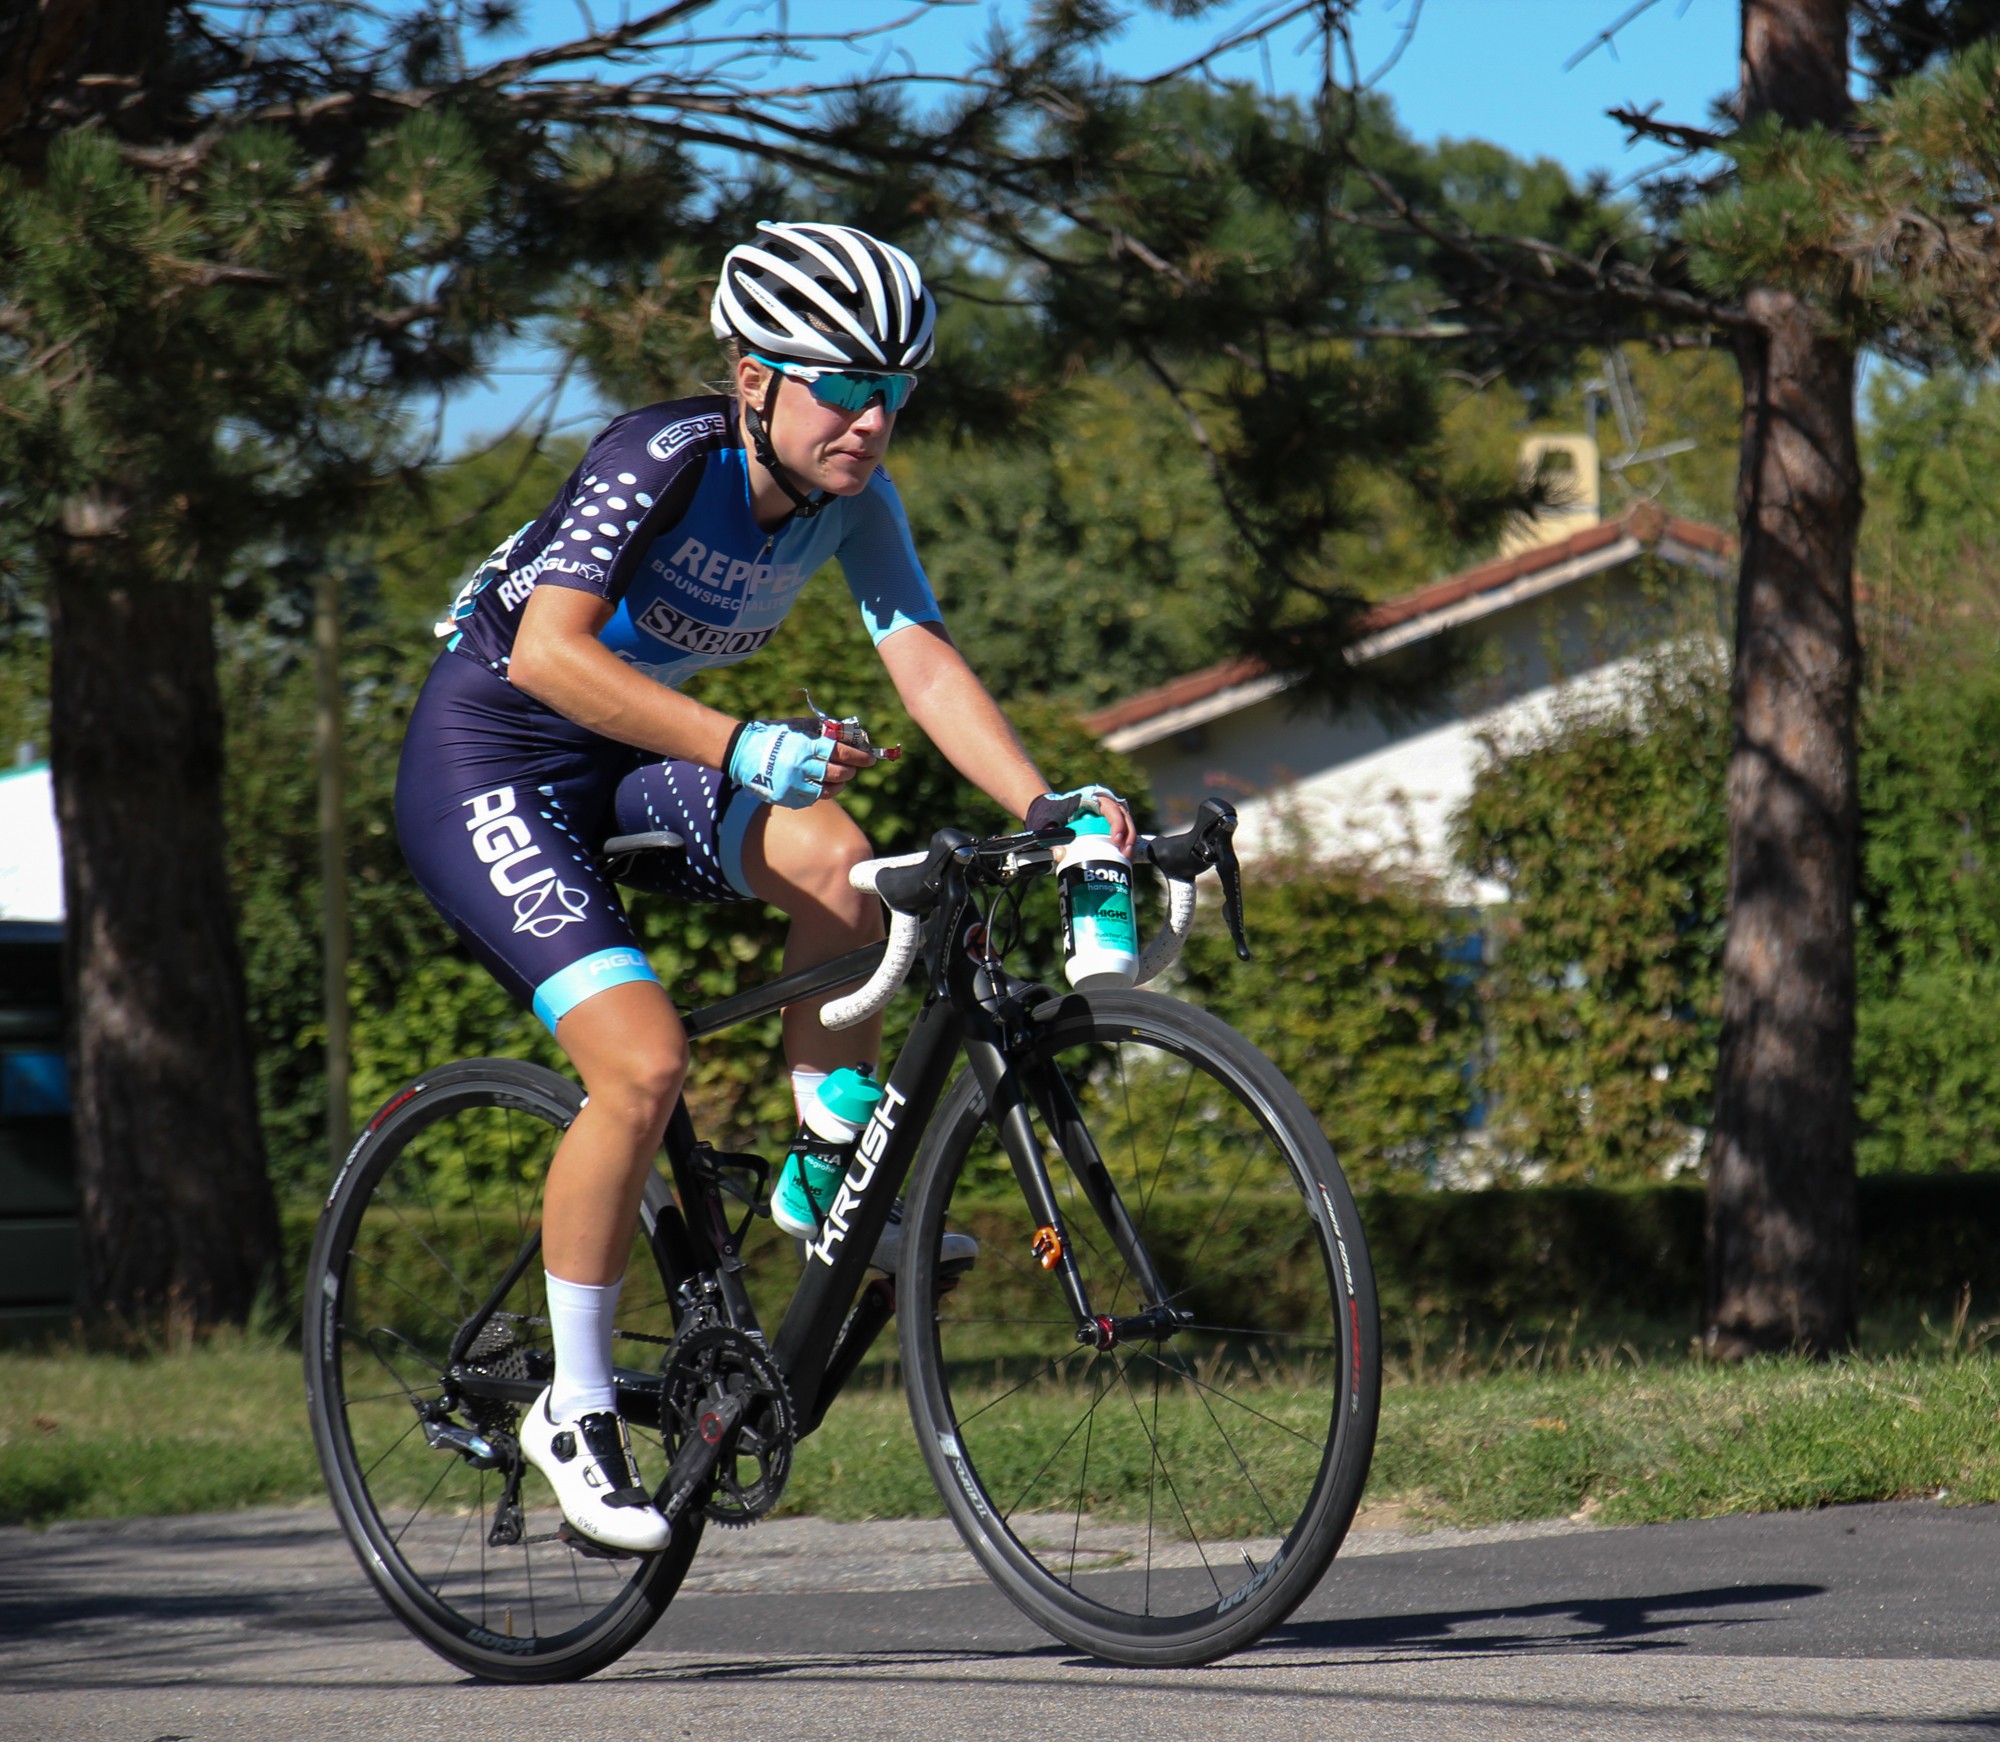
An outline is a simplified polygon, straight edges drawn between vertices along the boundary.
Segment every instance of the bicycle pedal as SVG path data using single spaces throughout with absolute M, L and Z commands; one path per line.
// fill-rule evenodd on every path
M 610 1561 L 625 1561 L 643 1558 L 634 1552 L 610 1547 L 586 1536 L 577 1530 L 565 1519 L 554 1534 L 556 1540 L 563 1543 L 575 1552 L 588 1558 Z

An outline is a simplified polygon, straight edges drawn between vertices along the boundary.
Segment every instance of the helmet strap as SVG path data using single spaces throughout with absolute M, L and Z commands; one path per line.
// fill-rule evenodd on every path
M 799 488 L 789 471 L 779 461 L 768 432 L 768 421 L 782 378 L 778 371 L 772 371 L 763 406 L 759 408 L 745 401 L 742 407 L 743 424 L 750 436 L 755 456 L 793 505 L 794 513 L 798 519 L 809 519 L 817 515 L 833 498 L 827 493 L 808 495 Z

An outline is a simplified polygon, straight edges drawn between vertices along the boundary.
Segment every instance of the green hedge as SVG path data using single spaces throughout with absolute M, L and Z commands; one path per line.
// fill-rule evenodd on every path
M 1625 1320 L 1684 1321 L 1690 1336 L 1697 1330 L 1702 1283 L 1703 1190 L 1697 1183 L 1637 1187 L 1548 1187 L 1469 1192 L 1370 1192 L 1359 1203 L 1377 1274 L 1384 1321 L 1394 1336 L 1413 1323 L 1467 1327 L 1476 1337 L 1564 1324 L 1577 1314 L 1585 1328 Z M 1869 1175 L 1859 1181 L 1862 1246 L 1861 1294 L 1864 1311 L 1949 1313 L 1965 1288 L 1989 1312 L 2000 1292 L 2000 1175 Z M 752 1290 L 775 1314 L 795 1278 L 790 1244 L 768 1237 L 754 1243 Z M 1174 1250 L 1208 1226 L 1212 1201 L 1200 1194 L 1159 1195 L 1148 1212 Z M 304 1272 L 317 1205 L 300 1203 L 286 1215 L 289 1273 L 295 1289 Z M 1018 1213 L 999 1205 L 974 1218 L 974 1232 L 989 1245 L 1002 1244 L 1025 1228 Z
M 1587 693 L 1508 741 L 1495 743 L 1458 822 L 1461 866 L 1506 888 L 1510 900 L 1490 913 L 1490 971 L 1483 982 L 1492 1051 L 1481 1076 L 1499 1149 L 1533 1161 L 1545 1181 L 1604 1183 L 1660 1177 L 1688 1160 L 1711 1116 L 1726 889 L 1727 669 L 1719 650 L 1690 646 L 1660 655 L 1615 706 Z M 1991 559 L 1972 555 L 1958 596 L 1920 602 L 1928 621 L 1909 621 L 1902 600 L 1870 621 L 1871 676 L 1859 724 L 1862 843 L 1857 900 L 1855 1087 L 1858 1167 L 1866 1174 L 2000 1170 L 2000 710 L 2000 670 L 1990 656 L 1996 595 Z
M 1424 1182 L 1438 1155 L 1460 1142 L 1474 1105 L 1473 1066 L 1482 1049 L 1478 993 L 1467 957 L 1476 949 L 1469 916 L 1446 907 L 1421 881 L 1366 866 L 1280 858 L 1245 868 L 1244 909 L 1253 959 L 1238 962 L 1211 882 L 1172 989 L 1236 1028 L 1269 1056 L 1318 1117 L 1356 1191 Z

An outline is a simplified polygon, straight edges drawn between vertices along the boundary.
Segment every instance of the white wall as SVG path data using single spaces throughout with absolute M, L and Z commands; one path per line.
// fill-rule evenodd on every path
M 61 921 L 63 917 L 62 866 L 50 773 L 45 765 L 0 775 L 0 920 Z
M 1502 898 L 1502 891 L 1451 874 L 1449 844 L 1451 816 L 1469 795 L 1487 735 L 1507 736 L 1547 723 L 1559 699 L 1578 701 L 1621 692 L 1652 648 L 1673 632 L 1668 614 L 1642 602 L 1628 570 L 1497 614 L 1480 625 L 1489 639 L 1478 676 L 1421 719 L 1384 722 L 1369 711 L 1295 711 L 1284 693 L 1215 720 L 1180 739 L 1166 739 L 1130 752 L 1146 771 L 1165 825 L 1185 820 L 1205 795 L 1229 797 L 1243 818 L 1237 841 L 1246 858 L 1294 845 L 1301 833 L 1316 852 L 1331 856 L 1359 854 L 1406 863 L 1443 881 L 1449 899 L 1483 905 Z

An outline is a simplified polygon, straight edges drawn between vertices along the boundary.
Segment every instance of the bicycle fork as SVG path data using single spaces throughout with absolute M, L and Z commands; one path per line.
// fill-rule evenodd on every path
M 1194 1316 L 1173 1304 L 1142 1236 L 1097 1149 L 1068 1084 L 1054 1065 L 1016 1057 L 999 1025 L 990 1019 L 968 1023 L 963 1047 L 985 1097 L 988 1112 L 1037 1227 L 1032 1252 L 1042 1268 L 1054 1271 L 1076 1322 L 1076 1342 L 1105 1352 L 1123 1343 L 1167 1338 Z M 1095 1310 L 1065 1227 L 1029 1102 L 1030 1098 L 1091 1210 L 1128 1265 L 1145 1303 L 1140 1313 L 1112 1316 Z

